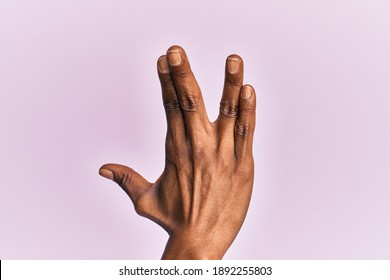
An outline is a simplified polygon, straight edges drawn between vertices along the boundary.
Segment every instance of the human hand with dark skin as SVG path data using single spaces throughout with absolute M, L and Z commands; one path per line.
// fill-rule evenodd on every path
M 249 85 L 243 85 L 243 60 L 237 55 L 230 55 L 226 60 L 224 84 L 219 115 L 216 121 L 210 122 L 208 118 L 200 89 L 193 74 L 185 51 L 180 46 L 171 46 L 165 54 L 158 59 L 157 66 L 162 92 L 162 97 L 167 119 L 166 152 L 165 169 L 155 183 L 149 182 L 131 168 L 117 164 L 105 164 L 99 169 L 99 174 L 118 183 L 130 197 L 138 214 L 154 221 L 168 232 L 169 239 L 161 259 L 222 259 L 237 235 L 246 216 L 251 196 L 254 177 L 254 161 L 252 152 L 256 103 L 255 90 Z

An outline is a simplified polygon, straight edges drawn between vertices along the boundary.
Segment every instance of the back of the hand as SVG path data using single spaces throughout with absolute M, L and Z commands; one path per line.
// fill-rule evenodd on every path
M 162 89 L 163 101 L 166 113 L 168 127 L 166 139 L 166 161 L 164 171 L 155 183 L 150 183 L 129 167 L 115 164 L 107 164 L 101 167 L 100 174 L 118 183 L 130 197 L 138 214 L 154 221 L 163 227 L 170 235 L 163 257 L 167 259 L 221 259 L 240 230 L 248 208 L 252 191 L 254 175 L 254 164 L 252 152 L 256 102 L 254 89 L 248 85 L 243 85 L 243 61 L 238 55 L 230 55 L 226 60 L 225 79 L 219 117 L 212 124 L 207 116 L 200 89 L 191 70 L 187 56 L 181 47 L 173 46 L 158 61 L 158 72 Z

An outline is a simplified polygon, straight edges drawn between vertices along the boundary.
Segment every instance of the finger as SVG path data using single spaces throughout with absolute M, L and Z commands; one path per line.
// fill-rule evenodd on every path
M 160 81 L 162 91 L 162 95 L 163 103 L 165 110 L 167 120 L 168 132 L 174 135 L 182 134 L 185 135 L 185 129 L 183 116 L 178 99 L 176 93 L 175 87 L 169 69 L 167 57 L 164 55 L 158 59 L 157 65 L 158 70 L 158 74 Z
M 255 124 L 256 97 L 255 91 L 252 86 L 248 85 L 244 85 L 241 90 L 239 104 L 239 108 L 238 117 L 236 121 L 234 130 L 235 140 L 235 154 L 237 159 L 243 160 L 247 157 L 252 156 L 253 134 L 254 134 Z
M 134 170 L 126 166 L 117 164 L 104 164 L 99 170 L 100 175 L 117 183 L 129 196 L 135 205 L 141 195 L 150 188 L 152 184 L 150 183 Z
M 237 55 L 231 55 L 226 59 L 225 70 L 225 79 L 224 83 L 223 92 L 220 104 L 220 110 L 217 122 L 217 125 L 220 138 L 220 141 L 224 141 L 224 139 L 233 142 L 234 133 L 233 133 L 236 120 L 238 113 L 240 91 L 242 86 L 243 80 L 243 62 L 241 58 Z
M 191 140 L 196 140 L 197 136 L 202 137 L 204 131 L 209 123 L 200 89 L 196 80 L 191 70 L 189 62 L 185 52 L 180 46 L 173 46 L 168 49 L 167 54 L 170 72 L 174 83 L 180 106 L 183 112 L 187 132 L 193 139 Z

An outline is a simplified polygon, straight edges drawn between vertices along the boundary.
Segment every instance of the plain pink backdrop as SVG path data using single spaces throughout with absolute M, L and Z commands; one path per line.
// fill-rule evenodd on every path
M 168 235 L 155 224 L 136 215 L 129 199 L 117 185 L 98 176 L 98 168 L 107 161 L 128 164 L 153 182 L 160 175 L 164 164 L 165 121 L 156 69 L 156 60 L 171 44 L 180 44 L 186 49 L 203 92 L 210 118 L 215 120 L 222 88 L 224 63 L 227 54 L 239 53 L 245 61 L 245 82 L 253 84 L 258 93 L 258 109 L 255 148 L 256 171 L 253 197 L 247 218 L 239 235 L 225 259 L 390 259 L 390 1 L 279 0 L 269 1 L 164 1 L 86 0 L 58 1 L 2 0 L 0 8 L 0 259 L 159 259 Z

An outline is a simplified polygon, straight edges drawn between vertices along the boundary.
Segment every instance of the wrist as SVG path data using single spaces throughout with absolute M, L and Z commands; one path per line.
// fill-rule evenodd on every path
M 187 234 L 182 233 L 177 235 L 172 234 L 169 239 L 165 248 L 162 258 L 164 260 L 220 260 L 223 256 L 227 250 L 219 247 L 221 246 L 216 246 L 216 243 L 211 240 L 210 239 L 198 234 L 187 233 Z

